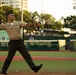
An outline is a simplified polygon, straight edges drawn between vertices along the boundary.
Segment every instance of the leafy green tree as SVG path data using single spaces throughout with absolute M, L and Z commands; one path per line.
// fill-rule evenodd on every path
M 41 20 L 45 20 L 44 21 L 50 24 L 54 22 L 56 20 L 52 15 L 48 14 L 45 14 L 44 13 L 40 14 L 40 16 Z
M 56 21 L 56 20 L 52 15 L 48 14 L 41 14 L 41 18 L 43 22 L 43 19 L 45 21 L 44 28 L 47 28 L 47 30 L 50 29 L 56 30 L 60 30 L 63 26 L 61 22 L 60 21 Z
M 0 7 L 0 15 L 2 18 L 4 23 L 5 21 L 6 23 L 6 13 L 8 10 L 12 10 L 14 9 L 10 6 L 11 7 L 7 6 L 4 6 Z
M 31 13 L 27 11 L 24 10 L 23 18 L 24 22 L 31 22 Z
M 63 26 L 61 22 L 59 21 L 58 21 L 54 22 L 54 23 L 51 27 L 53 28 L 51 29 L 58 30 L 62 30 L 60 29 L 64 27 Z
M 64 18 L 64 27 L 71 28 L 71 29 L 76 30 L 76 16 L 67 16 L 69 17 Z
M 21 11 L 17 8 L 13 8 L 14 13 L 15 17 L 16 22 L 17 21 L 21 21 Z
M 56 30 L 54 29 L 60 29 L 62 26 L 61 22 L 60 21 L 56 21 L 56 20 L 51 14 L 43 13 L 42 13 L 39 15 L 37 11 L 33 12 L 25 11 L 24 9 L 23 14 L 23 21 L 25 22 L 29 22 L 33 24 L 34 26 L 35 22 L 39 22 L 41 28 L 45 28 L 50 29 L 48 28 L 52 29 Z M 4 6 L 0 7 L 0 18 L 3 19 L 3 22 L 6 22 L 6 13 L 5 15 L 6 11 L 7 11 L 11 9 L 14 11 L 15 19 L 17 21 L 21 21 L 21 10 L 17 9 L 19 8 L 14 8 L 10 6 Z M 64 26 L 66 26 L 67 22 L 68 21 L 69 24 L 69 22 L 70 21 L 68 17 L 68 20 L 67 19 L 66 21 L 67 18 L 65 18 L 65 20 L 63 21 L 65 21 L 65 25 Z M 72 16 L 73 18 L 71 24 L 73 22 L 74 25 L 75 23 L 75 19 L 76 17 Z

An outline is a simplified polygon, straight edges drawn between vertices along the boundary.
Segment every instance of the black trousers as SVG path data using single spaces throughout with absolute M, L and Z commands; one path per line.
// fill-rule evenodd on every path
M 21 39 L 17 40 L 13 40 L 9 41 L 8 46 L 8 54 L 6 59 L 2 68 L 2 70 L 6 72 L 15 54 L 17 50 L 18 50 L 23 57 L 26 61 L 30 68 L 32 69 L 35 65 L 31 57 L 24 44 L 24 41 Z

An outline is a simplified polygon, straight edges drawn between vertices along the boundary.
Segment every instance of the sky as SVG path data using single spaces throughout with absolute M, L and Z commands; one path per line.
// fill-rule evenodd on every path
M 47 13 L 52 15 L 52 16 L 58 20 L 63 16 L 64 17 L 66 17 L 72 15 L 76 15 L 76 8 L 74 11 L 73 6 L 73 0 L 28 0 L 28 10 L 33 12 L 37 11 L 39 14 L 43 12 L 43 13 Z

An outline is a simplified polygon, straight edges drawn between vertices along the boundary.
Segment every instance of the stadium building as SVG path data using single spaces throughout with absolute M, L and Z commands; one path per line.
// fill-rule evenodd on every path
M 73 9 L 76 9 L 76 0 L 73 0 Z
M 21 9 L 21 2 L 22 0 L 0 0 L 0 6 L 6 6 L 4 5 L 11 6 L 14 8 L 18 8 Z M 28 0 L 23 0 L 23 6 L 23 10 L 27 10 L 27 6 Z

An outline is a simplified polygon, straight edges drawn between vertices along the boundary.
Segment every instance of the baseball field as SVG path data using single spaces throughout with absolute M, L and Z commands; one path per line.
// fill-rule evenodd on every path
M 8 71 L 8 75 L 76 75 L 76 52 L 74 51 L 75 52 L 71 51 L 29 51 L 29 52 L 31 55 L 36 65 L 38 65 L 42 63 L 43 65 L 42 69 L 37 73 L 34 73 L 29 67 L 26 62 L 18 51 L 17 51 L 14 57 L 10 66 L 10 68 L 9 66 L 7 73 Z M 0 71 L 1 69 L 3 64 L 5 59 L 6 59 L 6 57 L 8 53 L 7 51 L 0 51 Z M 1 73 L 0 75 L 2 75 Z

